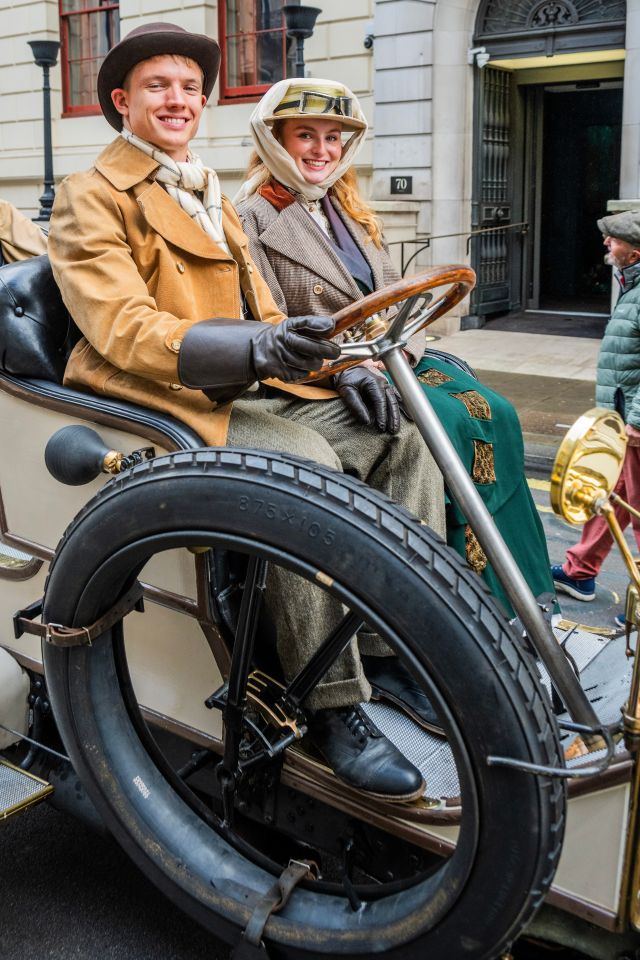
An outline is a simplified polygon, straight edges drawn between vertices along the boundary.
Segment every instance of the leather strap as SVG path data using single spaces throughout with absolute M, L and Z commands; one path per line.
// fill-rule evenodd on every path
M 262 940 L 257 946 L 248 942 L 243 937 L 236 946 L 231 956 L 231 960 L 268 960 L 269 954 Z
M 42 600 L 18 612 L 14 618 L 14 628 L 16 640 L 24 633 L 36 635 L 55 646 L 66 647 L 89 645 L 99 636 L 119 622 L 134 609 L 143 611 L 142 586 L 137 580 L 132 588 L 125 594 L 101 617 L 88 626 L 78 627 L 69 627 L 62 624 L 50 622 L 45 624 L 34 620 L 42 611 Z
M 317 873 L 317 869 L 314 864 L 304 861 L 291 860 L 276 882 L 257 903 L 240 941 L 231 955 L 231 960 L 258 960 L 268 958 L 269 954 L 262 940 L 265 927 L 271 915 L 282 909 L 286 904 L 296 886 L 310 873 Z

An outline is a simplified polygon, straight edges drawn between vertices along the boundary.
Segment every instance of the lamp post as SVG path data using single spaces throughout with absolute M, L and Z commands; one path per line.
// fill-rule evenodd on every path
M 50 67 L 55 66 L 60 45 L 59 41 L 38 40 L 29 42 L 36 64 L 43 69 L 43 114 L 44 136 L 44 191 L 40 199 L 40 211 L 34 222 L 46 222 L 50 221 L 51 211 L 55 197 L 54 186 L 51 130 L 51 114 L 49 73 Z
M 285 19 L 288 36 L 296 40 L 296 77 L 304 78 L 304 40 L 312 36 L 317 17 L 322 12 L 320 8 L 293 3 L 283 4 L 282 9 Z

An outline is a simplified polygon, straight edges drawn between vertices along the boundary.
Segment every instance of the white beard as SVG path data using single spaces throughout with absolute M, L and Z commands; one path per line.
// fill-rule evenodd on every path
M 622 264 L 619 259 L 620 258 L 615 257 L 612 253 L 608 252 L 604 258 L 604 262 L 608 265 L 620 271 L 628 264 Z
M 638 258 L 634 258 L 633 253 L 625 257 L 623 262 L 621 258 L 614 256 L 611 252 L 607 252 L 604 258 L 604 262 L 618 270 L 621 271 L 639 261 Z

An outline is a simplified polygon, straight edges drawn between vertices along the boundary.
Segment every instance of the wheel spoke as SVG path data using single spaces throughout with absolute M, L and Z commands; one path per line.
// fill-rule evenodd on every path
M 355 844 L 352 837 L 345 843 L 343 859 L 342 882 L 348 900 L 352 910 L 356 912 L 362 908 L 362 902 L 353 884 L 353 876 Z
M 397 339 L 401 335 L 417 301 L 421 298 L 422 294 L 416 294 L 406 299 L 398 311 L 385 335 L 385 339 L 392 340 Z
M 203 769 L 208 764 L 212 762 L 212 752 L 206 748 L 193 753 L 190 759 L 182 766 L 175 771 L 177 777 L 181 780 L 186 781 L 189 777 Z

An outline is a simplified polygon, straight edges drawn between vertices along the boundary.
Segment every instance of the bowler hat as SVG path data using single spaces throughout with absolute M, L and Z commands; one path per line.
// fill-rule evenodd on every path
M 597 224 L 601 232 L 605 235 L 628 242 L 638 249 L 640 249 L 640 211 L 626 211 L 597 220 Z
M 128 73 L 137 63 L 155 56 L 167 54 L 187 57 L 199 64 L 204 73 L 203 92 L 207 99 L 211 93 L 218 73 L 220 58 L 220 49 L 216 41 L 202 35 L 189 32 L 173 23 L 154 22 L 134 29 L 121 41 L 112 48 L 106 56 L 99 71 L 97 82 L 99 102 L 105 118 L 119 132 L 123 127 L 123 116 L 116 110 L 111 98 L 111 92 L 115 89 L 122 87 Z

